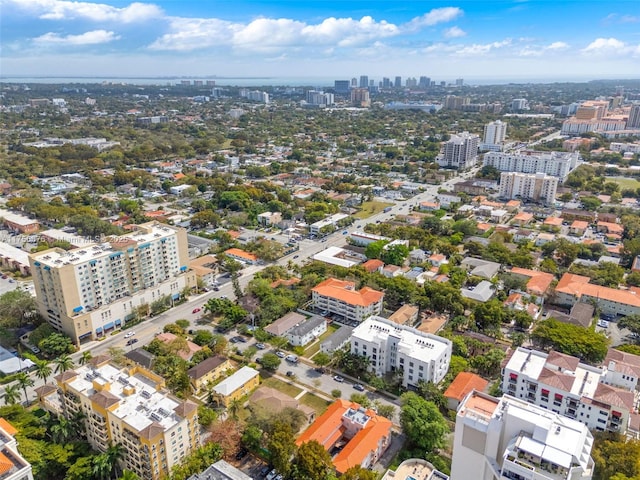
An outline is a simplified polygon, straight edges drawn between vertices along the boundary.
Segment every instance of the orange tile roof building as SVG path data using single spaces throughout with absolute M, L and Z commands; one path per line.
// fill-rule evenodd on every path
M 594 301 L 597 305 L 601 312 L 610 315 L 626 315 L 640 314 L 640 296 L 631 290 L 622 290 L 591 284 L 589 277 L 566 273 L 560 280 L 555 289 L 555 293 L 556 303 L 572 306 L 579 301 L 587 302 Z
M 18 430 L 13 427 L 8 421 L 0 417 L 0 479 L 5 480 L 33 480 L 32 468 L 30 464 L 22 457 L 17 448 L 17 443 L 14 437 Z
M 346 320 L 354 321 L 359 323 L 370 316 L 381 314 L 382 308 L 384 293 L 367 287 L 364 287 L 358 291 L 355 290 L 355 283 L 332 278 L 330 278 L 322 282 L 312 289 L 312 300 L 314 307 L 317 311 L 331 313 L 342 317 Z
M 554 279 L 553 274 L 517 267 L 513 267 L 510 272 L 512 274 L 524 277 L 528 279 L 528 282 L 526 286 L 527 293 L 540 296 L 545 295 Z
M 471 392 L 475 390 L 481 392 L 485 390 L 488 385 L 488 381 L 477 375 L 469 372 L 460 372 L 444 393 L 444 397 L 447 399 L 449 409 L 456 410 L 464 398 Z
M 381 457 L 388 447 L 391 441 L 392 422 L 386 418 L 378 415 L 372 410 L 366 410 L 356 403 L 343 400 L 337 400 L 301 435 L 296 442 L 298 446 L 310 441 L 317 441 L 330 453 L 335 447 L 342 446 L 341 450 L 332 459 L 335 468 L 338 473 L 342 474 L 352 467 L 357 466 L 368 468 L 375 464 Z
M 231 248 L 223 252 L 228 256 L 243 263 L 254 265 L 258 262 L 258 257 L 255 255 L 240 249 L 236 248 Z

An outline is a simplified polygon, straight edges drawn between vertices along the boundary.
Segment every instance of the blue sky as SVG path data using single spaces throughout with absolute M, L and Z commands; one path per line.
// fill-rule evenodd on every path
M 640 1 L 556 0 L 449 1 L 445 2 L 354 0 L 257 0 L 163 0 L 154 2 L 117 0 L 89 1 L 51 0 L 0 0 L 0 75 L 113 76 L 209 75 L 234 76 L 321 77 L 349 78 L 365 74 L 373 78 L 426 75 L 442 81 L 457 78 L 571 78 L 640 77 Z

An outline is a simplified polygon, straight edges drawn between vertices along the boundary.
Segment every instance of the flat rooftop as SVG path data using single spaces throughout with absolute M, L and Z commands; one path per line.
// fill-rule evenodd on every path
M 87 365 L 74 369 L 79 375 L 68 384 L 72 389 L 89 398 L 99 392 L 94 386 L 109 386 L 104 390 L 114 396 L 113 401 L 117 401 L 118 405 L 112 413 L 138 432 L 155 422 L 159 423 L 166 430 L 177 424 L 182 419 L 174 413 L 174 409 L 179 406 L 179 402 L 168 397 L 166 392 L 157 391 L 157 383 L 151 378 L 140 373 L 130 376 L 125 369 L 121 370 L 109 364 L 98 367 Z
M 65 251 L 61 249 L 55 249 L 47 250 L 37 254 L 32 254 L 32 258 L 42 264 L 55 268 L 70 264 L 75 265 L 83 264 L 91 260 L 108 256 L 115 253 L 119 253 L 121 249 L 125 249 L 130 246 L 141 246 L 152 241 L 173 236 L 176 233 L 174 229 L 158 224 L 150 225 L 146 223 L 144 228 L 128 234 L 111 238 L 107 241 L 102 243 L 93 243 L 82 248 L 69 251 Z

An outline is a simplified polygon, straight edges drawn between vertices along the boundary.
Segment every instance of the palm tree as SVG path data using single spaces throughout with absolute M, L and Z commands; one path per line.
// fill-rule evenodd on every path
M 109 458 L 106 453 L 101 453 L 101 454 L 94 456 L 91 463 L 92 477 L 102 480 L 105 480 L 109 478 L 111 474 L 112 468 Z
M 111 473 L 115 473 L 117 478 L 120 467 L 119 463 L 122 459 L 124 455 L 124 448 L 121 444 L 117 443 L 112 445 L 107 449 L 106 454 L 108 459 L 111 466 Z
M 65 354 L 58 357 L 53 361 L 56 365 L 55 372 L 58 373 L 62 373 L 68 370 L 70 370 L 74 367 L 74 363 L 70 356 Z
M 129 470 L 125 469 L 126 470 L 123 470 L 122 474 L 119 478 L 119 480 L 140 480 L 140 477 L 135 473 Z
M 61 415 L 57 419 L 50 427 L 49 429 L 53 442 L 60 444 L 66 444 L 72 435 L 72 425 L 70 421 Z
M 47 382 L 47 378 L 51 375 L 52 371 L 51 367 L 46 360 L 36 360 L 35 365 L 35 373 L 36 377 L 44 381 L 45 385 Z
M 228 410 L 231 416 L 234 420 L 238 420 L 238 415 L 239 411 L 242 407 L 242 404 L 240 399 L 236 398 L 232 400 L 231 401 L 229 405 Z
M 25 401 L 28 402 L 28 397 L 27 388 L 33 386 L 34 384 L 33 380 L 25 373 L 23 372 L 16 377 L 17 384 L 21 389 L 22 387 L 25 397 Z
M 19 386 L 15 384 L 10 384 L 5 387 L 5 391 L 4 398 L 5 405 L 13 405 L 19 402 L 20 397 Z
M 93 358 L 91 352 L 89 351 L 83 351 L 79 360 L 79 364 L 81 365 L 85 365 L 87 363 Z

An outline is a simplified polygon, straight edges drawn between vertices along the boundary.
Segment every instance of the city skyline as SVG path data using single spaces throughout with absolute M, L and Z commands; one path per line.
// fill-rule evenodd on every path
M 363 73 L 373 78 L 428 75 L 434 78 L 478 77 L 589 78 L 633 77 L 640 74 L 640 17 L 635 2 L 557 2 L 520 0 L 485 2 L 458 1 L 436 2 L 269 2 L 261 1 L 211 2 L 175 1 L 137 2 L 110 0 L 103 2 L 75 2 L 64 0 L 2 0 L 1 26 L 3 33 L 0 70 L 3 76 L 79 75 L 140 76 L 180 75 L 255 76 L 333 76 L 346 79 Z

